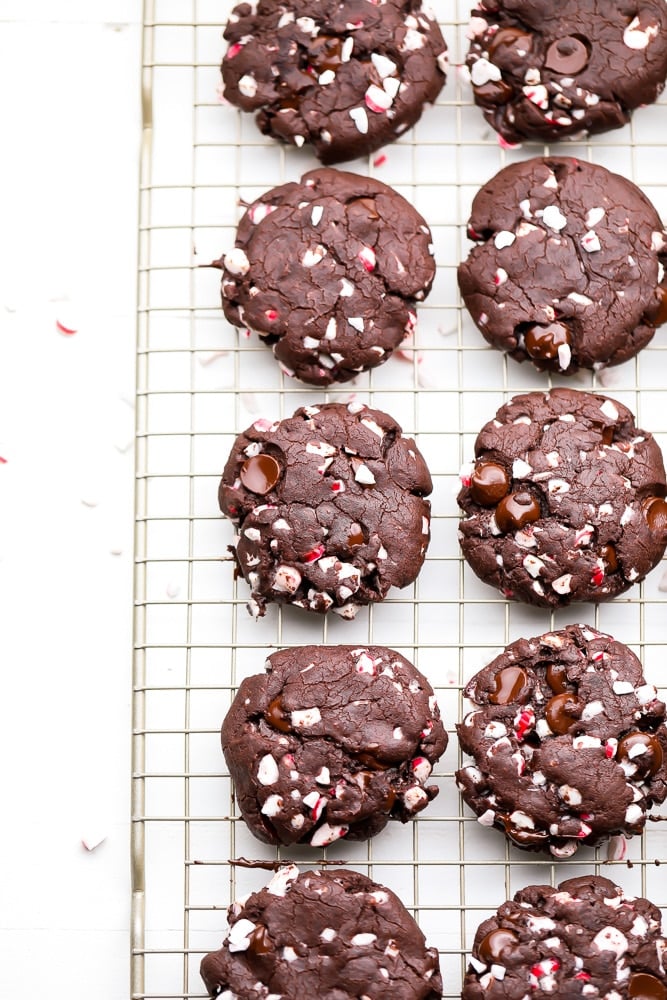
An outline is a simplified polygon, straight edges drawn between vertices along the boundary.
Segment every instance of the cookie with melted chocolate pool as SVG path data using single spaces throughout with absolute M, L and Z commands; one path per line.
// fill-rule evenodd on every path
M 456 773 L 457 786 L 482 825 L 502 830 L 513 843 L 529 850 L 547 850 L 558 859 L 572 856 L 581 843 L 590 847 L 615 834 L 641 834 L 649 807 L 667 798 L 667 732 L 664 703 L 657 699 L 656 687 L 646 682 L 641 663 L 628 647 L 586 625 L 572 625 L 562 630 L 514 642 L 469 681 L 464 692 L 474 706 L 457 728 L 461 749 L 474 760 Z
M 457 499 L 464 515 L 458 527 L 462 553 L 479 578 L 500 590 L 506 597 L 541 606 L 558 607 L 577 601 L 606 602 L 640 580 L 660 561 L 667 544 L 667 486 L 661 450 L 651 434 L 636 427 L 631 411 L 609 397 L 576 390 L 561 388 L 517 396 L 500 409 L 476 437 L 475 461 L 461 470 L 462 488 Z
M 667 75 L 667 8 L 663 0 L 642 0 L 641 4 L 618 0 L 561 0 L 557 3 L 534 0 L 487 0 L 472 12 L 469 30 L 471 41 L 467 59 L 476 104 L 482 108 L 485 119 L 509 144 L 532 138 L 547 142 L 581 137 L 622 127 L 629 121 L 632 110 L 655 101 L 664 88 Z
M 425 106 L 434 102 L 444 84 L 447 62 L 446 45 L 434 16 L 413 0 L 320 0 L 316 5 L 308 0 L 284 0 L 280 3 L 240 4 L 233 10 L 223 36 L 229 44 L 221 66 L 225 98 L 245 111 L 257 112 L 256 121 L 262 133 L 299 147 L 310 143 L 321 162 L 331 164 L 365 155 L 394 140 L 419 120 Z
M 634 183 L 600 166 L 565 157 L 536 157 L 506 166 L 482 187 L 473 200 L 467 235 L 476 243 L 458 269 L 459 285 L 465 304 L 486 341 L 519 362 L 531 361 L 536 368 L 571 376 L 581 368 L 594 370 L 628 361 L 650 342 L 657 327 L 667 321 L 667 232 L 655 207 Z
M 528 886 L 500 906 L 495 915 L 482 923 L 476 932 L 461 1000 L 512 1000 L 527 996 L 563 998 L 596 997 L 617 1000 L 667 1000 L 667 988 L 664 969 L 667 958 L 667 941 L 661 932 L 661 912 L 649 899 L 626 895 L 623 889 L 607 878 L 588 875 L 564 881 L 556 887 L 545 885 Z
M 258 839 L 274 844 L 305 844 L 321 848 L 339 839 L 364 840 L 381 831 L 391 818 L 405 822 L 426 807 L 439 791 L 437 785 L 427 783 L 432 770 L 448 744 L 433 690 L 424 676 L 398 652 L 378 646 L 304 646 L 273 653 L 265 663 L 265 673 L 244 679 L 222 726 L 222 748 L 234 783 L 238 805 L 249 828 Z

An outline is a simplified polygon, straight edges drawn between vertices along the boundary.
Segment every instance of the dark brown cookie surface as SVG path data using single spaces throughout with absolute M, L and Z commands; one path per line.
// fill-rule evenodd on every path
M 400 426 L 387 414 L 356 404 L 329 403 L 298 409 L 294 416 L 274 423 L 260 419 L 237 438 L 225 467 L 219 491 L 220 509 L 238 524 L 238 538 L 234 550 L 239 569 L 252 588 L 251 613 L 264 615 L 267 602 L 287 603 L 319 613 L 331 609 L 345 618 L 353 618 L 360 606 L 383 600 L 391 586 L 403 587 L 414 581 L 423 563 L 430 536 L 430 503 L 424 498 L 431 492 L 432 482 L 426 464 L 414 441 L 403 437 Z
M 483 110 L 485 119 L 510 143 L 533 138 L 547 142 L 619 128 L 628 122 L 632 109 L 654 102 L 664 88 L 667 71 L 667 8 L 662 0 L 642 0 L 640 4 L 616 0 L 562 0 L 557 4 L 543 0 L 485 0 L 472 15 L 469 32 L 471 43 L 467 59 L 475 101 Z
M 667 957 L 667 942 L 661 934 L 661 911 L 647 899 L 629 896 L 611 880 L 598 876 L 589 875 L 563 881 L 557 888 L 546 885 L 534 885 L 523 889 L 500 907 L 495 915 L 481 924 L 477 931 L 462 994 L 463 1000 L 520 1000 L 523 996 L 565 998 L 603 997 L 609 1000 L 666 1000 L 665 961 Z
M 482 187 L 474 199 L 467 234 L 477 243 L 458 271 L 460 289 L 467 308 L 487 341 L 519 361 L 532 360 L 536 367 L 570 375 L 581 367 L 596 370 L 628 360 L 651 340 L 656 327 L 667 320 L 667 233 L 653 205 L 632 182 L 599 166 L 566 157 L 537 157 L 507 166 Z
M 294 865 L 279 870 L 266 887 L 231 906 L 228 913 L 230 929 L 221 949 L 204 957 L 200 971 L 209 994 L 228 1000 L 300 1000 L 305 997 L 321 1000 L 390 1000 L 439 1000 L 442 988 L 437 949 L 427 948 L 421 931 L 394 892 L 351 870 L 299 871 Z
M 607 601 L 642 579 L 662 558 L 667 542 L 667 513 L 665 473 L 660 449 L 651 434 L 636 427 L 633 415 L 624 405 L 605 396 L 560 387 L 547 393 L 535 392 L 513 397 L 480 432 L 475 443 L 475 462 L 461 471 L 462 484 L 458 499 L 465 516 L 458 527 L 462 552 L 476 574 L 510 598 L 550 608 L 578 601 Z
M 383 0 L 382 4 L 366 0 L 321 0 L 316 6 L 306 0 L 291 0 L 278 4 L 263 0 L 258 5 L 240 4 L 232 13 L 224 37 L 230 43 L 221 65 L 225 98 L 245 111 L 257 111 L 257 124 L 263 133 L 299 146 L 309 143 L 322 163 L 335 163 L 367 154 L 396 139 L 420 118 L 425 104 L 434 102 L 445 82 L 446 46 L 435 18 L 413 0 Z
M 223 257 L 222 299 L 225 315 L 234 326 L 246 326 L 256 331 L 273 352 L 284 372 L 311 384 L 324 386 L 353 378 L 358 373 L 382 364 L 416 325 L 415 305 L 429 293 L 435 273 L 431 232 L 422 217 L 402 196 L 378 180 L 324 167 L 304 175 L 301 180 L 272 189 L 250 206 L 239 224 L 235 248 Z
M 273 653 L 266 662 L 266 673 L 244 679 L 222 726 L 222 747 L 235 785 L 237 802 L 248 826 L 261 841 L 286 844 L 305 843 L 319 848 L 343 837 L 352 840 L 366 839 L 382 830 L 391 817 L 405 822 L 437 795 L 438 786 L 426 784 L 433 768 L 447 746 L 447 737 L 431 685 L 419 671 L 399 653 L 383 647 L 304 646 Z
M 550 850 L 555 857 L 570 857 L 582 843 L 592 847 L 613 834 L 639 834 L 645 826 L 647 809 L 667 798 L 667 733 L 664 704 L 657 699 L 656 687 L 645 682 L 641 663 L 627 646 L 587 626 L 575 625 L 531 639 L 520 639 L 509 646 L 466 684 L 465 693 L 474 707 L 457 727 L 461 749 L 475 760 L 456 773 L 457 786 L 482 825 L 497 827 L 521 848 Z

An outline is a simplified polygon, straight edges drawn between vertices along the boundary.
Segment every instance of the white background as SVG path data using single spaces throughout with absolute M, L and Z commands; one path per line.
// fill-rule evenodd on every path
M 127 1000 L 129 993 L 129 806 L 132 590 L 133 432 L 137 196 L 140 124 L 138 99 L 141 7 L 139 0 L 33 2 L 2 0 L 0 7 L 0 131 L 3 146 L 0 167 L 0 456 L 7 460 L 0 468 L 0 651 L 3 678 L 0 726 L 2 786 L 0 838 L 0 996 L 19 998 L 38 993 L 57 1000 Z M 55 326 L 58 318 L 79 328 L 74 336 L 64 337 Z M 82 837 L 107 837 L 91 854 L 81 844 Z

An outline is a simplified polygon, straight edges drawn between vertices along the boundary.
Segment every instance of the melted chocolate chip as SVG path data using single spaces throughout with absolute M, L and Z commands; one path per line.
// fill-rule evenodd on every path
M 655 326 L 659 326 L 667 322 L 667 288 L 660 286 L 658 288 L 658 294 L 660 301 L 657 312 L 652 321 Z
M 364 752 L 360 752 L 355 755 L 357 760 L 371 770 L 376 771 L 386 771 L 389 765 L 380 761 L 370 748 Z
M 505 104 L 509 99 L 513 92 L 512 87 L 508 84 L 501 80 L 496 81 L 489 81 L 481 85 L 475 86 L 475 99 L 477 103 L 483 106 L 492 106 Z
M 501 532 L 506 533 L 512 530 L 521 528 L 539 519 L 541 511 L 538 501 L 527 491 L 521 491 L 509 495 L 499 502 L 495 512 L 495 518 L 497 525 Z
M 615 572 L 618 568 L 618 562 L 616 550 L 612 544 L 608 544 L 601 549 L 601 556 L 605 563 L 609 572 Z
M 515 47 L 524 50 L 526 53 L 531 51 L 532 47 L 532 36 L 518 28 L 514 27 L 500 28 L 495 34 L 488 46 L 489 59 L 493 59 L 500 48 L 507 47 Z
M 642 509 L 650 530 L 656 534 L 667 535 L 667 501 L 658 497 L 652 497 L 644 501 L 642 505 Z
M 478 952 L 480 959 L 488 964 L 492 963 L 499 959 L 506 948 L 513 948 L 519 941 L 519 937 L 514 931 L 504 928 L 498 928 L 490 932 L 483 938 L 478 947 Z
M 570 345 L 572 341 L 571 332 L 565 324 L 558 322 L 554 322 L 546 326 L 536 325 L 530 327 L 525 334 L 525 349 L 532 358 L 538 360 L 552 360 L 558 357 L 558 347 L 566 345 Z
M 372 220 L 376 220 L 380 217 L 376 207 L 376 203 L 374 199 L 370 198 L 356 198 L 348 208 L 353 209 L 358 206 L 362 206 L 365 210 L 366 216 Z
M 630 978 L 628 986 L 628 997 L 634 1000 L 667 1000 L 667 987 L 654 976 L 647 973 L 634 973 Z
M 247 951 L 256 955 L 265 955 L 275 950 L 272 942 L 270 938 L 266 927 L 262 925 L 257 925 L 255 929 L 250 936 Z
M 342 64 L 341 51 L 342 53 L 342 41 L 339 37 L 332 36 L 320 35 L 313 40 L 309 47 L 309 60 L 312 66 L 316 68 L 319 73 L 329 70 L 336 71 Z
M 628 734 L 619 741 L 617 753 L 619 759 L 628 758 L 637 768 L 638 773 L 646 775 L 654 775 L 661 769 L 663 761 L 663 751 L 659 740 L 652 734 L 636 731 Z M 634 747 L 643 746 L 646 751 L 631 757 L 629 751 Z
M 265 718 L 273 728 L 283 732 L 289 732 L 291 728 L 291 721 L 288 716 L 284 711 L 280 697 L 276 697 L 269 705 L 265 714 Z
M 361 526 L 355 523 L 351 527 L 347 540 L 348 546 L 352 547 L 364 544 L 365 538 Z
M 553 691 L 557 694 L 561 694 L 567 691 L 567 679 L 566 670 L 564 666 L 560 664 L 550 664 L 547 669 L 546 674 L 546 678 L 547 682 Z
M 478 465 L 471 474 L 470 491 L 472 498 L 483 506 L 494 506 L 508 493 L 510 485 L 509 478 L 504 468 L 498 464 L 489 462 Z
M 523 704 L 529 699 L 530 687 L 528 676 L 520 666 L 509 666 L 499 671 L 494 677 L 495 691 L 488 697 L 491 703 L 499 705 L 505 705 L 517 702 Z
M 282 473 L 280 465 L 276 459 L 266 454 L 260 454 L 247 459 L 243 464 L 239 473 L 241 481 L 246 488 L 252 492 L 260 495 L 264 495 L 270 492 L 280 480 Z
M 583 70 L 589 61 L 589 51 L 587 46 L 578 36 L 566 36 L 553 42 L 547 50 L 545 62 L 545 66 L 555 72 L 569 77 L 577 74 Z
M 552 731 L 558 734 L 565 734 L 579 718 L 584 707 L 583 703 L 571 692 L 563 692 L 550 699 L 545 708 L 545 718 Z

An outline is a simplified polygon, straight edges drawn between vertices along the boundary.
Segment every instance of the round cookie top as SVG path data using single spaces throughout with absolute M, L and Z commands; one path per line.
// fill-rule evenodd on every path
M 406 822 L 438 794 L 438 786 L 425 784 L 448 742 L 433 691 L 425 677 L 399 653 L 384 647 L 304 646 L 273 653 L 266 662 L 266 673 L 244 679 L 222 726 L 222 744 L 242 815 L 255 836 L 268 843 L 305 843 L 318 848 L 344 837 L 349 840 L 365 840 L 382 830 L 391 817 Z
M 660 561 L 667 544 L 667 513 L 665 472 L 660 448 L 650 433 L 636 428 L 633 415 L 626 406 L 608 397 L 571 389 L 561 388 L 517 396 L 498 410 L 496 417 L 484 426 L 475 442 L 475 462 L 461 469 L 462 488 L 457 499 L 465 515 L 458 528 L 462 552 L 476 574 L 485 582 L 497 587 L 506 597 L 545 607 L 563 606 L 574 601 L 607 601 L 639 581 Z
M 665 981 L 667 942 L 661 934 L 661 916 L 659 908 L 646 899 L 629 896 L 611 880 L 594 875 L 565 880 L 556 888 L 547 885 L 529 886 L 501 905 L 494 916 L 484 921 L 477 930 L 461 1000 L 508 1000 L 525 996 L 571 998 L 593 996 L 617 1000 L 667 1000 Z
M 620 0 L 561 0 L 556 5 L 550 0 L 486 0 L 473 12 L 468 34 L 471 40 L 467 61 L 475 101 L 483 110 L 485 119 L 510 144 L 533 138 L 547 142 L 611 130 L 626 124 L 633 109 L 654 102 L 664 88 L 667 71 L 667 9 L 663 0 L 643 0 L 639 5 Z
M 581 367 L 596 370 L 628 360 L 651 340 L 656 327 L 667 320 L 667 233 L 654 207 L 640 189 L 626 179 L 599 166 L 566 157 L 538 157 L 508 165 L 483 186 L 474 198 L 467 233 L 477 244 L 458 268 L 459 284 L 467 309 L 488 342 L 519 361 L 532 360 L 536 367 L 570 375 Z
M 550 850 L 555 857 L 570 857 L 582 843 L 592 847 L 611 835 L 641 833 L 645 825 L 647 809 L 667 798 L 667 732 L 664 703 L 658 700 L 656 688 L 645 681 L 641 662 L 625 645 L 585 625 L 572 625 L 562 630 L 514 642 L 469 681 L 464 692 L 474 708 L 456 728 L 462 750 L 475 759 L 456 773 L 457 786 L 482 825 L 500 828 L 519 847 Z
M 222 299 L 225 315 L 234 326 L 249 326 L 271 347 L 285 374 L 322 387 L 347 380 L 386 361 L 398 345 L 413 332 L 416 323 L 415 304 L 429 293 L 435 274 L 431 231 L 420 214 L 396 191 L 373 178 L 322 167 L 304 175 L 301 180 L 275 187 L 249 206 L 239 224 L 235 248 L 222 258 Z
M 383 600 L 391 586 L 403 587 L 414 581 L 423 562 L 430 537 L 430 504 L 425 498 L 433 488 L 428 468 L 413 439 L 403 437 L 400 426 L 389 415 L 357 403 L 328 403 L 301 408 L 291 417 L 278 421 L 258 420 L 236 439 L 223 473 L 218 494 L 221 510 L 238 524 L 239 532 L 233 550 L 240 571 L 253 589 L 249 609 L 255 615 L 264 615 L 267 602 L 287 603 L 321 613 L 331 609 L 344 618 L 354 618 L 360 606 Z
M 361 994 L 371 1000 L 440 1000 L 442 986 L 437 949 L 427 948 L 423 934 L 394 892 L 351 870 L 306 871 L 300 874 L 295 864 L 279 870 L 266 887 L 231 906 L 228 912 L 230 929 L 221 949 L 204 957 L 200 971 L 209 994 L 227 1000 L 238 998 L 345 1000 L 358 1000 Z
M 321 0 L 316 5 L 308 0 L 287 0 L 278 4 L 260 0 L 259 5 L 241 4 L 233 10 L 223 37 L 230 43 L 221 66 L 225 98 L 245 111 L 258 111 L 256 120 L 261 132 L 300 147 L 309 142 L 322 163 L 332 164 L 367 154 L 392 141 L 417 122 L 425 105 L 434 102 L 446 80 L 446 45 L 434 16 L 412 0 Z

